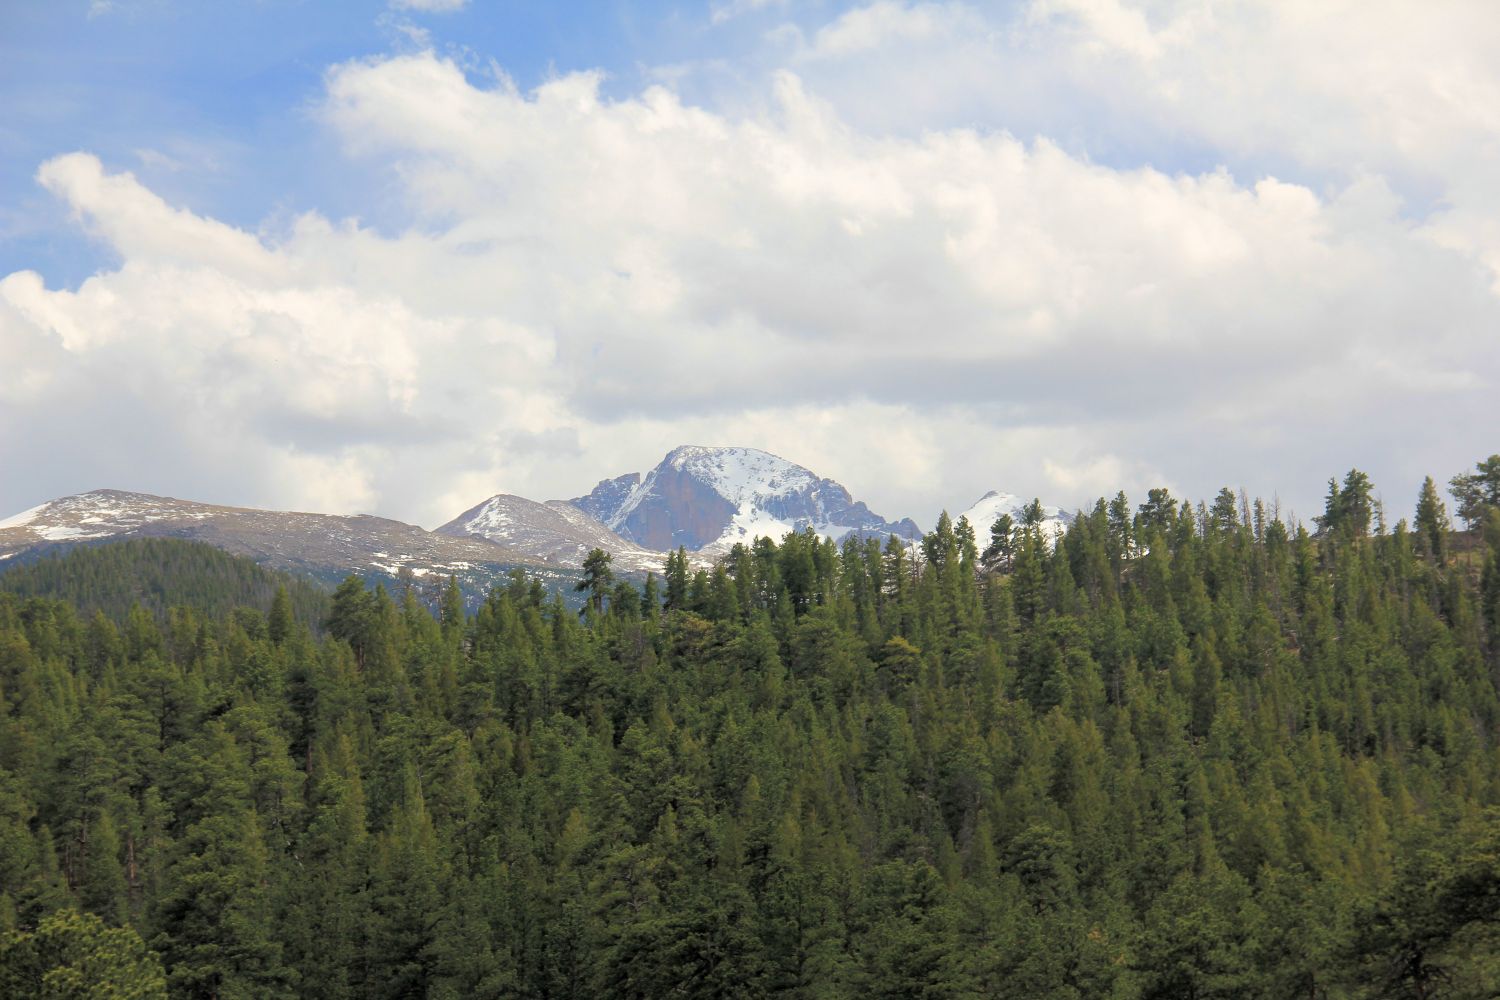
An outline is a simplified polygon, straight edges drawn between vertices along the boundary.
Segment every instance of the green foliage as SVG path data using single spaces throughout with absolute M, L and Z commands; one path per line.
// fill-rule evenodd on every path
M 1482 525 L 1488 511 L 1500 508 L 1500 453 L 1477 463 L 1473 473 L 1462 473 L 1450 479 L 1450 488 L 1457 502 L 1457 512 L 1469 527 Z
M 115 620 L 122 619 L 135 604 L 160 617 L 171 607 L 191 606 L 208 617 L 217 617 L 241 606 L 265 608 L 279 588 L 287 591 L 285 612 L 306 623 L 319 621 L 326 612 L 327 594 L 317 585 L 263 567 L 204 543 L 165 538 L 140 538 L 93 546 L 80 546 L 48 554 L 32 564 L 9 567 L 0 562 L 0 589 L 25 597 L 43 597 L 71 602 L 84 617 L 98 611 Z
M 0 940 L 0 996 L 38 1000 L 166 1000 L 168 994 L 161 964 L 131 928 L 108 927 L 98 917 L 64 908 L 43 918 L 33 931 L 12 932 Z
M 1351 468 L 1341 485 L 1334 479 L 1329 480 L 1324 513 L 1317 521 L 1321 533 L 1328 534 L 1342 532 L 1358 537 L 1368 534 L 1375 513 L 1374 502 L 1372 498 L 1373 487 L 1367 475 L 1359 470 Z
M 1453 535 L 1429 481 L 1413 531 L 1374 532 L 1370 482 L 1355 471 L 1335 483 L 1319 536 L 1226 489 L 1209 504 L 1187 505 L 1157 489 L 1136 509 L 1122 493 L 1079 514 L 1059 543 L 1042 536 L 1040 505 L 992 529 L 983 555 L 973 526 L 945 519 L 919 546 L 851 539 L 838 547 L 808 531 L 736 547 L 710 569 L 692 572 L 680 549 L 643 594 L 591 556 L 582 618 L 519 572 L 498 584 L 470 616 L 451 582 L 436 611 L 350 578 L 311 616 L 285 580 L 248 602 L 236 581 L 188 574 L 191 606 L 82 613 L 69 599 L 0 593 L 0 972 L 0 995 L 230 997 L 1200 997 L 1487 997 L 1500 987 L 1500 511 L 1490 534 Z M 68 561 L 97 593 L 127 593 L 135 561 Z M 49 594 L 80 595 L 85 584 L 55 576 Z
M 1445 559 L 1447 554 L 1447 537 L 1452 528 L 1446 507 L 1439 496 L 1433 479 L 1429 476 L 1425 480 L 1417 502 L 1415 521 L 1417 533 L 1434 558 Z
M 586 595 L 586 603 L 580 614 L 603 615 L 606 597 L 614 580 L 614 575 L 610 565 L 613 557 L 602 549 L 594 548 L 586 556 L 583 565 L 583 577 L 575 586 L 575 591 Z

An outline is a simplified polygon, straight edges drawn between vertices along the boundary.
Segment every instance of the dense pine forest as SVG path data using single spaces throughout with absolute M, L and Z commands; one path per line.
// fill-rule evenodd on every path
M 200 613 L 217 618 L 239 607 L 267 608 L 279 588 L 286 588 L 293 609 L 301 620 L 316 624 L 326 616 L 328 593 L 312 583 L 267 569 L 207 545 L 166 538 L 138 538 L 76 548 L 57 554 L 45 553 L 0 573 L 0 591 L 9 591 L 21 597 L 43 596 L 65 600 L 84 618 L 98 611 L 119 622 L 136 606 L 160 616 L 177 606 L 190 606 Z
M 455 584 L 431 610 L 417 596 L 344 582 L 323 612 L 285 587 L 256 601 L 235 573 L 202 573 L 178 607 L 87 605 L 89 593 L 117 593 L 160 553 L 105 547 L 72 555 L 0 602 L 0 996 L 52 998 L 763 997 L 1265 998 L 1496 997 L 1500 987 L 1500 457 L 1454 483 L 1465 530 L 1456 530 L 1431 479 L 1420 489 L 1415 521 L 1387 525 L 1362 472 L 1331 481 L 1324 515 L 1305 527 L 1227 490 L 1195 507 L 1154 489 L 1143 503 L 1101 499 L 1054 544 L 1031 517 L 984 526 L 944 520 L 915 548 L 797 534 L 736 548 L 711 571 L 692 572 L 681 552 L 642 587 L 615 579 L 602 552 L 584 567 L 581 612 L 518 572 L 470 616 Z

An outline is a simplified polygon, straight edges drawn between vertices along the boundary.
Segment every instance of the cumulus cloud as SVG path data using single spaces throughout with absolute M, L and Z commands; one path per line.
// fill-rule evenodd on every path
M 262 280 L 275 284 L 289 277 L 283 263 L 265 249 L 254 236 L 217 221 L 168 206 L 161 198 L 138 183 L 132 173 L 106 174 L 99 160 L 88 153 L 74 153 L 46 161 L 37 172 L 37 181 L 69 206 L 75 218 L 128 260 L 161 264 L 201 262 L 226 271 L 254 273 Z
M 504 474 L 485 439 L 507 421 L 523 427 L 554 405 L 547 389 L 552 349 L 546 338 L 492 317 L 420 313 L 372 283 L 332 278 L 325 263 L 315 259 L 331 229 L 310 217 L 279 246 L 268 246 L 255 236 L 167 205 L 128 174 L 108 174 L 92 155 L 72 154 L 46 163 L 38 176 L 124 259 L 119 269 L 92 277 L 75 291 L 48 289 L 34 272 L 17 272 L 0 281 L 0 340 L 7 356 L 21 359 L 0 387 L 0 407 L 12 412 L 0 437 L 6 455 L 70 454 L 69 468 L 39 461 L 66 476 L 84 471 L 138 489 L 195 489 L 215 499 L 339 510 L 422 503 L 420 472 L 440 481 L 452 461 Z
M 1472 166 L 1452 160 L 1489 147 L 1487 111 L 1457 106 L 1485 95 L 1495 76 L 1485 63 L 1435 59 L 1450 34 L 1427 32 L 1440 82 L 1398 71 L 1375 98 L 1311 68 L 1312 41 L 1281 81 L 1267 55 L 1297 15 L 1279 6 L 1262 26 L 1240 8 L 1148 10 L 1114 0 L 1041 0 L 1004 22 L 962 5 L 880 2 L 824 24 L 766 84 L 763 111 L 731 114 L 659 86 L 606 99 L 598 73 L 565 73 L 532 90 L 475 78 L 432 51 L 348 62 L 329 69 L 317 115 L 358 169 L 383 175 L 403 202 L 410 225 L 387 231 L 311 212 L 257 234 L 178 207 L 86 153 L 45 163 L 37 176 L 121 262 L 69 291 L 25 271 L 0 280 L 0 348 L 17 361 L 0 372 L 0 452 L 11 461 L 97 441 L 99 474 L 119 485 L 243 502 L 380 512 L 432 525 L 500 489 L 541 498 L 576 495 L 601 477 L 648 466 L 681 441 L 759 445 L 839 479 L 883 513 L 931 520 L 997 487 L 1067 505 L 1166 482 L 1199 496 L 1228 484 L 1312 504 L 1326 475 L 1358 463 L 1403 504 L 1427 472 L 1445 477 L 1487 451 L 1497 375 L 1497 232 Z M 1014 75 L 1022 92 L 1053 79 L 1084 108 L 1125 108 L 1146 127 L 1181 131 L 1234 159 L 1261 139 L 1285 171 L 1166 170 L 1090 157 L 1068 135 L 1025 128 L 899 127 L 928 105 L 979 107 L 947 87 L 987 79 L 993 92 Z M 893 96 L 884 119 L 869 112 L 886 84 L 866 73 L 873 95 L 848 96 L 864 61 L 898 52 L 950 63 L 929 91 Z M 1212 57 L 1245 43 L 1243 91 L 1201 95 L 1229 78 Z M 1293 92 L 1311 96 L 1308 120 L 1279 123 L 1261 101 L 1297 109 Z M 1424 183 L 1442 195 L 1424 212 L 1412 192 Z M 1356 119 L 1324 136 L 1320 125 L 1342 113 Z M 46 497 L 6 496 L 17 509 Z M 1334 52 L 1350 67 L 1357 44 Z

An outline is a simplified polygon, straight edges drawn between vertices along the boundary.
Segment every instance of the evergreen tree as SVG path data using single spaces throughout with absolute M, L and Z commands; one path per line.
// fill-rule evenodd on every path
M 991 525 L 989 544 L 982 555 L 982 564 L 991 571 L 1007 572 L 1010 570 L 1014 553 L 1014 536 L 1016 528 L 1010 514 L 1003 514 Z
M 294 621 L 290 597 L 285 585 L 277 587 L 268 616 L 268 635 L 272 642 L 280 645 L 290 636 L 294 627 Z
M 160 960 L 147 949 L 134 929 L 109 927 L 96 917 L 64 908 L 43 918 L 33 931 L 12 932 L 0 938 L 0 996 L 38 1000 L 166 1000 L 168 994 Z
M 601 549 L 595 548 L 588 553 L 583 564 L 583 576 L 575 586 L 575 591 L 587 594 L 586 608 L 596 616 L 603 615 L 606 597 L 614 580 L 614 575 L 610 565 L 613 556 Z
M 1475 472 L 1459 474 L 1450 480 L 1451 491 L 1457 502 L 1457 512 L 1469 529 L 1482 525 L 1488 510 L 1500 508 L 1500 453 L 1475 464 Z
M 1148 530 L 1166 531 L 1176 520 L 1178 501 L 1172 497 L 1166 488 L 1153 488 L 1148 491 L 1148 499 L 1140 506 L 1138 515 L 1141 529 Z
M 1417 530 L 1435 559 L 1440 563 L 1445 562 L 1447 553 L 1447 535 L 1451 528 L 1446 506 L 1439 497 L 1433 478 L 1428 476 L 1424 481 L 1417 504 L 1415 525 Z
M 154 943 L 166 963 L 169 987 L 175 996 L 231 1000 L 288 997 L 295 974 L 282 964 L 282 945 L 276 938 L 268 856 L 255 814 L 246 810 L 211 814 L 187 829 L 166 872 Z
M 686 609 L 688 593 L 688 563 L 685 548 L 680 546 L 674 553 L 669 551 L 664 572 L 665 586 L 665 609 L 669 611 Z

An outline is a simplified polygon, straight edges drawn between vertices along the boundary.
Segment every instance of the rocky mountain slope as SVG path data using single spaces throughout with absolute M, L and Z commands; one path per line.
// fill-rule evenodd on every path
M 600 548 L 611 553 L 615 570 L 662 573 L 665 553 L 644 548 L 621 537 L 591 515 L 565 501 L 538 502 L 508 494 L 498 494 L 434 530 L 439 534 L 457 538 L 479 536 L 552 564 L 577 568 L 591 549 Z
M 348 516 L 238 508 L 114 490 L 99 490 L 54 500 L 0 522 L 0 562 L 61 544 L 140 537 L 174 537 L 198 540 L 268 566 L 333 581 L 352 573 L 373 578 L 422 577 L 456 575 L 471 593 L 480 593 L 512 566 L 538 564 L 537 559 L 480 537 L 453 537 L 389 519 L 366 515 Z
M 778 539 L 788 532 L 810 527 L 819 534 L 841 539 L 850 534 L 883 537 L 893 535 L 910 541 L 920 537 L 919 528 L 909 519 L 890 523 L 853 498 L 845 487 L 777 456 L 751 448 L 683 446 L 673 450 L 651 471 L 603 481 L 589 494 L 569 502 L 627 540 L 645 548 L 662 551 L 682 547 L 709 555 L 722 553 L 738 542 L 749 542 L 760 535 Z
M 139 493 L 99 490 L 53 500 L 0 522 L 0 569 L 62 546 L 136 537 L 174 537 L 198 540 L 275 568 L 334 582 L 351 573 L 436 587 L 452 573 L 473 599 L 483 595 L 512 568 L 520 566 L 569 593 L 585 555 L 595 547 L 612 553 L 616 571 L 629 576 L 662 571 L 666 552 L 684 545 L 697 566 L 708 566 L 736 543 L 807 529 L 839 541 L 850 535 L 918 541 L 922 534 L 913 520 L 888 521 L 851 496 L 845 487 L 783 458 L 752 448 L 683 446 L 673 450 L 652 470 L 603 481 L 585 497 L 541 503 L 507 493 L 493 496 L 433 531 L 385 518 L 274 511 L 216 505 Z M 964 512 L 983 547 L 991 524 L 1006 512 L 1018 521 L 1025 499 L 992 491 Z M 1044 530 L 1059 536 L 1072 518 L 1056 507 L 1045 507 Z

